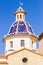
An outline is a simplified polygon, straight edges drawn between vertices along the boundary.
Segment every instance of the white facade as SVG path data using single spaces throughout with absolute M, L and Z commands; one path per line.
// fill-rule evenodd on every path
M 23 13 L 17 13 L 16 17 L 16 21 L 20 21 L 25 20 L 25 14 Z M 21 14 L 21 19 L 20 17 Z
M 9 53 L 9 51 L 10 53 L 12 49 L 12 51 L 12 52 L 15 51 L 19 50 L 23 48 L 27 48 L 32 50 L 32 40 L 29 38 L 12 38 L 14 39 L 6 40 L 6 50 L 5 51 Z M 21 40 L 24 40 L 24 46 L 21 46 Z M 13 47 L 11 48 L 11 44 L 10 41 L 14 42 L 12 43 L 13 45 Z M 7 54 L 7 53 L 6 52 L 6 54 Z

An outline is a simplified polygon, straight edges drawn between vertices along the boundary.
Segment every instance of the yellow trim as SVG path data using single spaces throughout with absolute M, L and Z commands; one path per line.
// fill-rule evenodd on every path
M 26 50 L 33 53 L 38 55 L 43 56 L 43 54 L 35 52 L 35 51 L 27 49 L 28 48 L 23 48 L 23 49 L 16 51 L 6 56 L 7 59 L 8 57 L 9 56 L 13 54 L 15 54 L 21 51 Z
M 0 64 L 7 64 L 9 63 L 5 62 L 1 61 Z
M 21 12 L 17 12 L 14 14 L 16 17 L 16 14 L 21 13 L 27 14 L 25 13 L 27 12 L 19 11 Z
M 0 55 L 0 59 L 3 59 L 7 57 L 4 55 Z
M 7 40 L 15 38 L 22 38 L 20 37 L 25 38 L 29 38 L 30 37 L 33 41 L 37 41 L 38 39 L 38 37 L 30 34 L 14 34 L 11 36 L 7 36 L 3 38 L 3 42 L 6 43 L 6 39 Z

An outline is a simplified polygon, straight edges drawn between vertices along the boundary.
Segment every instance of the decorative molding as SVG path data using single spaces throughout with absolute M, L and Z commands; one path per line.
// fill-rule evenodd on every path
M 0 55 L 0 59 L 6 59 L 6 56 L 4 55 Z
M 1 61 L 0 64 L 8 64 L 5 60 L 4 62 L 2 61 Z
M 28 48 L 23 48 L 23 49 L 13 52 L 12 53 L 7 55 L 6 58 L 9 58 L 7 57 L 13 54 L 15 54 L 21 51 L 26 50 L 33 53 L 38 55 L 43 56 L 43 54 L 35 52 L 35 51 L 27 49 Z
M 34 35 L 28 34 L 14 34 L 10 36 L 11 35 L 9 35 L 3 38 L 3 42 L 6 43 L 6 39 L 7 40 L 15 38 L 22 38 L 20 37 L 25 38 L 23 37 L 28 38 L 30 37 L 33 41 L 37 41 L 38 39 L 38 37 Z

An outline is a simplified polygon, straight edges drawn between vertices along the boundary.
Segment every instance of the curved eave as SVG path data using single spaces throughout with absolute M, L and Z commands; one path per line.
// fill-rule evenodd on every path
M 20 11 L 19 12 L 15 12 L 14 14 L 16 17 L 16 14 L 21 13 L 27 14 L 25 13 L 27 12 Z
M 6 39 L 7 40 L 15 38 L 22 38 L 20 37 L 25 38 L 31 38 L 34 42 L 38 40 L 38 37 L 34 35 L 30 34 L 12 34 L 14 35 L 9 35 L 3 38 L 3 42 L 6 43 Z

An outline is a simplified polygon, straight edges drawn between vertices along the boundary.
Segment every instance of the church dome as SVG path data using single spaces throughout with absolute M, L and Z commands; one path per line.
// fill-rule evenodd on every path
M 25 19 L 26 12 L 20 7 L 19 7 L 15 13 L 16 18 L 15 23 L 14 22 L 11 26 L 8 34 L 10 35 L 13 34 L 34 34 L 33 31 L 33 30 L 30 24 L 27 23 Z
M 21 34 L 34 34 L 33 30 L 30 24 L 29 24 L 25 21 L 18 21 L 20 22 L 17 21 L 11 25 L 9 32 L 9 34 L 18 34 L 16 33 Z

